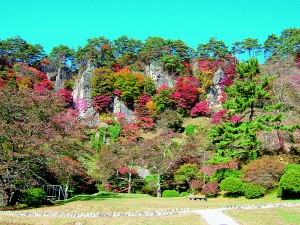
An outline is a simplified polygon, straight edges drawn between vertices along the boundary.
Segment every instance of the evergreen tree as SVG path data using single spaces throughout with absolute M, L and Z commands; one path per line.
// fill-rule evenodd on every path
M 259 144 L 258 135 L 258 131 L 265 130 L 291 129 L 294 127 L 284 127 L 278 123 L 284 117 L 280 114 L 274 115 L 273 112 L 280 107 L 280 104 L 270 104 L 272 96 L 270 89 L 271 82 L 270 78 L 259 76 L 260 70 L 258 63 L 258 60 L 251 58 L 250 60 L 239 64 L 236 69 L 238 76 L 233 85 L 225 89 L 228 98 L 222 107 L 226 110 L 226 114 L 222 114 L 219 118 L 218 124 L 213 125 L 208 137 L 211 139 L 217 150 L 217 156 L 224 157 L 236 157 L 244 160 L 255 159 L 258 155 Z

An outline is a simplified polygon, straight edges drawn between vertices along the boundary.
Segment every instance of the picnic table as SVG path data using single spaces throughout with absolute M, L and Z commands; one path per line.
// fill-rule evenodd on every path
M 194 200 L 197 201 L 195 200 L 203 201 L 207 201 L 207 198 L 206 197 L 194 196 L 188 196 L 187 198 L 190 200 Z

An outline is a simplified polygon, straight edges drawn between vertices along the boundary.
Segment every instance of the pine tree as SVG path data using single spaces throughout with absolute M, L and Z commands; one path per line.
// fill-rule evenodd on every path
M 280 104 L 272 104 L 271 101 L 272 97 L 271 88 L 271 83 L 272 79 L 259 76 L 260 70 L 257 59 L 251 58 L 250 60 L 239 64 L 236 69 L 238 76 L 230 87 L 224 88 L 228 97 L 222 108 L 226 109 L 226 114 L 221 114 L 218 124 L 213 125 L 208 136 L 211 139 L 217 150 L 216 156 L 227 158 L 235 157 L 245 161 L 257 158 L 260 144 L 258 137 L 258 132 L 262 130 L 283 130 L 292 129 L 295 127 L 283 127 L 280 122 L 283 118 L 282 114 L 273 115 L 276 109 L 280 108 Z

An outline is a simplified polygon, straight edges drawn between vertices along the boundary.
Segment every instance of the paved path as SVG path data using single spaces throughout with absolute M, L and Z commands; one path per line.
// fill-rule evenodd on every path
M 222 212 L 222 209 L 213 209 L 209 210 L 193 210 L 194 213 L 201 215 L 201 217 L 205 219 L 206 222 L 210 225 L 239 225 L 235 220 L 230 217 L 226 215 Z

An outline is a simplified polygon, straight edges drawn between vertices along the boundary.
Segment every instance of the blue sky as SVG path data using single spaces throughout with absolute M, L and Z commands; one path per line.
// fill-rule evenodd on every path
M 222 40 L 229 46 L 236 41 L 240 41 L 248 37 L 257 38 L 262 42 L 272 33 L 279 35 L 284 28 L 300 28 L 300 18 L 299 14 L 300 0 L 264 0 L 230 0 L 225 1 L 217 0 L 187 0 L 183 1 L 155 0 L 130 0 L 124 1 L 116 0 L 25 0 L 0 0 L 0 40 L 19 35 L 32 44 L 41 44 L 48 54 L 55 45 L 64 44 L 74 48 L 86 45 L 86 39 L 95 37 L 104 36 L 112 40 L 124 35 L 134 38 L 144 40 L 150 36 L 158 36 L 171 39 L 180 39 L 193 48 L 197 48 L 198 44 L 207 42 L 209 38 L 215 36 L 218 40 Z

